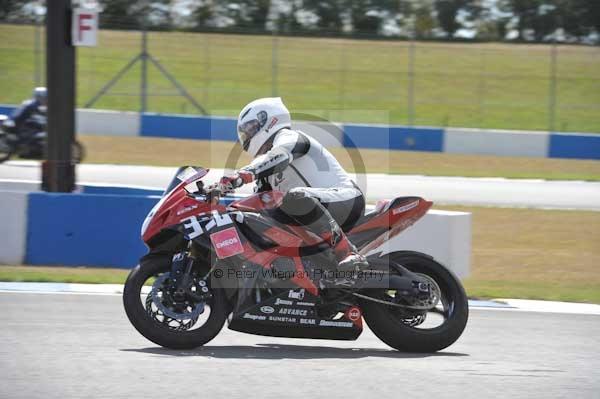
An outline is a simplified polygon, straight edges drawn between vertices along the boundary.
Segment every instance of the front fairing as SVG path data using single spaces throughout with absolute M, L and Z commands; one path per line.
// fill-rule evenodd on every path
M 164 229 L 174 225 L 179 224 L 181 220 L 192 214 L 196 214 L 209 211 L 215 208 L 224 208 L 222 207 L 212 207 L 205 201 L 202 195 L 197 196 L 187 191 L 189 186 L 201 186 L 203 177 L 208 173 L 207 169 L 196 167 L 180 167 L 166 190 L 163 196 L 147 215 L 141 227 L 141 234 L 143 241 L 147 243 Z

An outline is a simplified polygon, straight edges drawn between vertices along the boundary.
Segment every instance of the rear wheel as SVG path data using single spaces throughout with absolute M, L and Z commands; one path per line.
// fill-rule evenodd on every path
M 395 262 L 416 273 L 426 280 L 430 280 L 430 285 L 433 289 L 435 296 L 439 297 L 438 305 L 431 310 L 420 310 L 389 305 L 368 300 L 362 300 L 361 305 L 364 311 L 364 317 L 369 327 L 377 337 L 390 346 L 400 351 L 413 352 L 435 352 L 450 346 L 458 339 L 464 330 L 468 319 L 468 301 L 465 291 L 457 277 L 442 265 L 427 255 L 413 252 L 407 253 L 397 252 L 387 255 L 387 259 L 391 263 Z M 369 296 L 376 298 L 381 301 L 399 303 L 398 296 L 393 290 L 379 289 L 381 290 L 370 290 Z M 393 268 L 390 264 L 390 273 L 393 273 Z
M 210 286 L 210 279 L 193 271 L 193 297 L 177 298 L 170 276 L 171 256 L 148 256 L 143 258 L 139 265 L 130 272 L 124 287 L 123 300 L 126 313 L 130 321 L 138 331 L 145 337 L 156 344 L 173 349 L 191 349 L 205 344 L 213 339 L 221 331 L 227 316 L 227 304 L 225 294 L 222 289 L 218 289 Z

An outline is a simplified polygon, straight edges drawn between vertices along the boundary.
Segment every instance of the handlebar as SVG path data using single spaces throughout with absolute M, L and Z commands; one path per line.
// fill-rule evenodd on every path
M 208 187 L 207 188 L 205 192 L 206 202 L 211 204 L 212 205 L 217 205 L 219 202 L 222 195 L 222 191 L 219 186 L 220 185 L 216 185 L 212 186 L 212 185 Z
M 219 183 L 214 183 L 206 188 L 205 191 L 206 202 L 210 203 L 212 205 L 217 205 L 223 195 L 234 192 L 234 190 L 229 189 L 225 187 Z

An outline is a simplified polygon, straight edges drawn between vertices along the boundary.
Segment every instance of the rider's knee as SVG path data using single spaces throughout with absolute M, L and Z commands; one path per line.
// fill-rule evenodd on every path
M 282 210 L 291 216 L 299 216 L 308 215 L 314 213 L 317 206 L 318 208 L 317 200 L 307 195 L 307 193 L 300 188 L 293 188 L 286 193 L 283 199 Z

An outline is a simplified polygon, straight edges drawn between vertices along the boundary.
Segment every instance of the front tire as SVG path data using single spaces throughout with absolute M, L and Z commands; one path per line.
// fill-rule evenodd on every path
M 177 330 L 169 327 L 168 323 L 158 321 L 149 314 L 148 309 L 144 305 L 149 300 L 142 301 L 142 288 L 151 278 L 159 278 L 170 272 L 171 262 L 171 256 L 147 256 L 141 259 L 140 264 L 131 271 L 124 286 L 123 303 L 127 316 L 137 331 L 149 340 L 164 347 L 172 349 L 192 349 L 204 345 L 213 339 L 221 330 L 228 314 L 225 294 L 223 289 L 211 288 L 210 314 L 206 320 L 200 327 L 193 329 L 181 329 Z
M 413 325 L 419 323 L 420 312 L 414 312 L 412 320 L 405 311 L 402 316 L 398 316 L 399 309 L 391 306 L 367 300 L 361 301 L 366 323 L 376 336 L 388 345 L 397 350 L 408 352 L 422 352 L 429 353 L 441 350 L 451 345 L 460 337 L 466 326 L 468 318 L 468 301 L 465 291 L 457 277 L 450 271 L 430 257 L 424 254 L 413 252 L 395 252 L 384 256 L 391 262 L 396 262 L 412 272 L 422 274 L 434 280 L 441 289 L 443 309 L 437 311 L 444 319 L 442 324 L 433 328 L 418 328 Z M 380 292 L 381 299 L 385 299 L 384 292 Z M 390 272 L 394 268 L 390 264 Z

